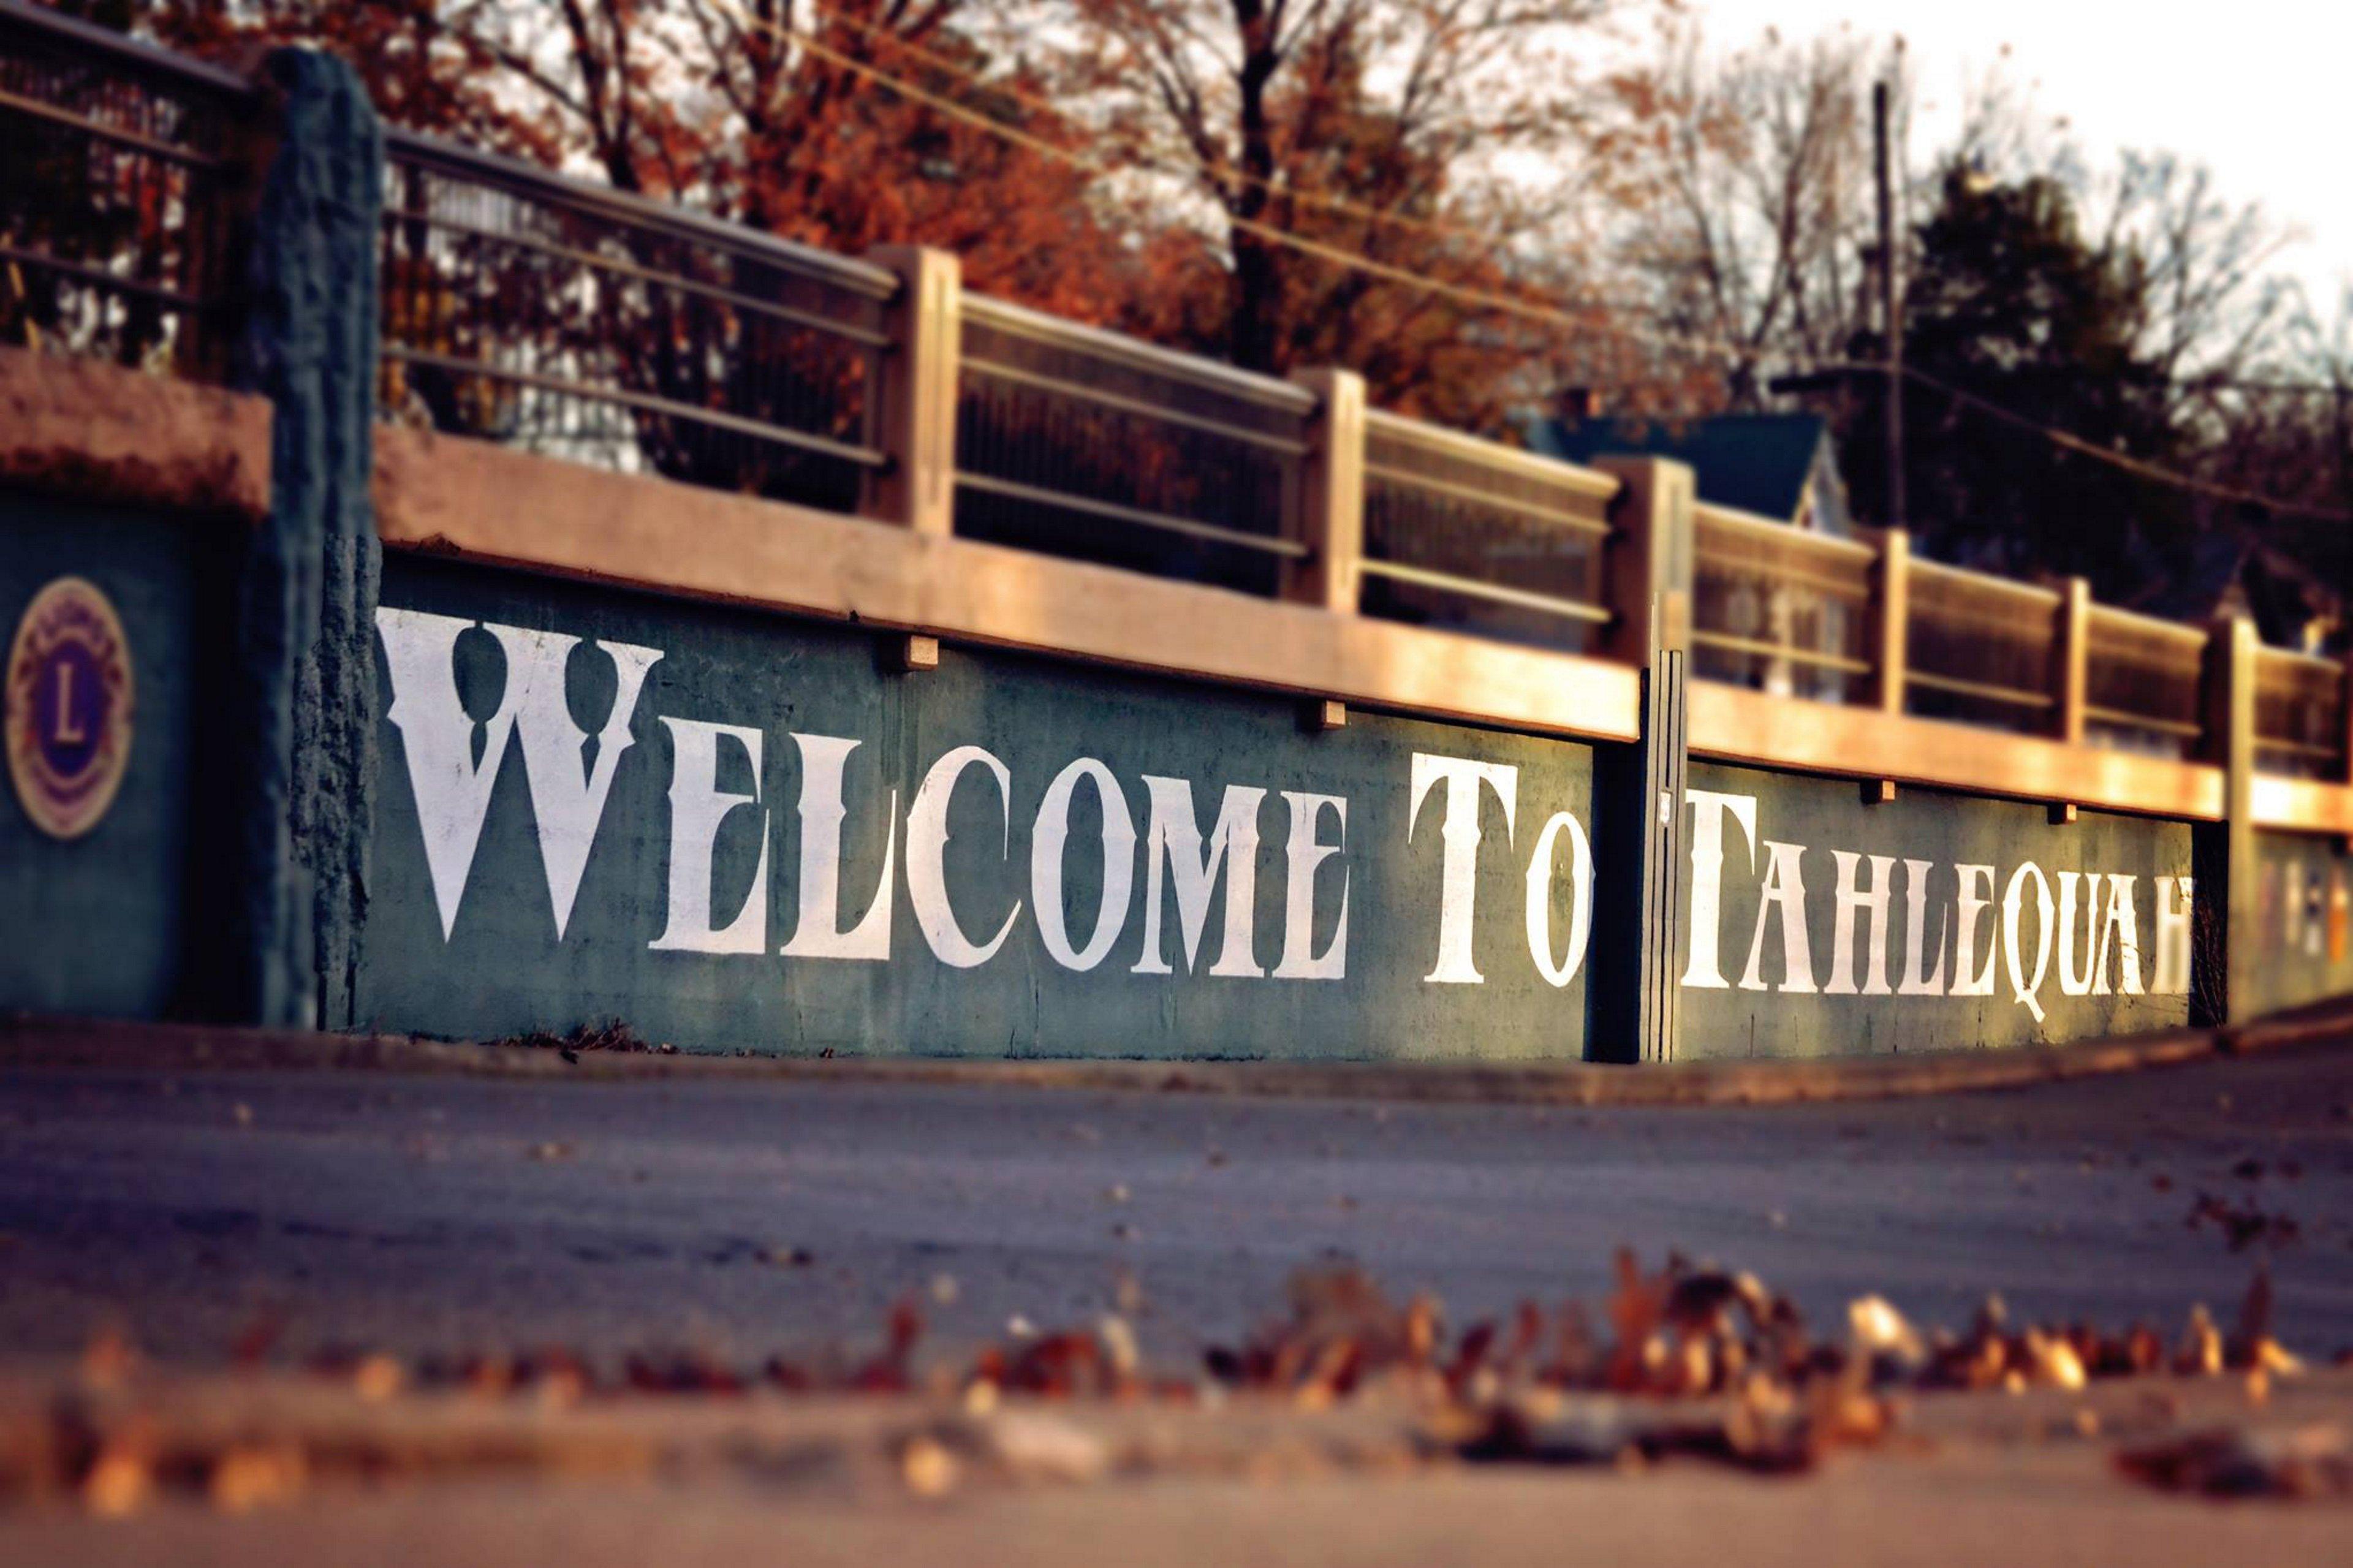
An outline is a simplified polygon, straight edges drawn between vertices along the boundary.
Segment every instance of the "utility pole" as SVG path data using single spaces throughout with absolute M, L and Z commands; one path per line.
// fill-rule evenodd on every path
M 1900 529 L 1906 525 L 1906 492 L 1903 421 L 1903 321 L 1898 276 L 1890 126 L 1890 93 L 1885 80 L 1874 82 L 1873 98 L 1881 295 L 1886 384 L 1884 408 L 1887 526 Z
M 2348 384 L 2348 355 L 2339 351 L 2330 355 L 2330 375 L 2333 401 L 2332 442 L 2337 496 L 2340 505 L 2353 510 L 2353 384 Z M 2341 564 L 2337 635 L 2348 657 L 2347 716 L 2353 724 L 2353 544 L 2349 544 Z M 2353 731 L 2348 731 L 2348 766 L 2353 766 Z
M 2334 467 L 2339 500 L 2353 510 L 2353 463 L 2348 463 L 2348 455 L 2353 455 L 2353 385 L 2348 385 L 2347 362 L 2340 357 L 2332 363 L 2331 375 L 2334 407 Z

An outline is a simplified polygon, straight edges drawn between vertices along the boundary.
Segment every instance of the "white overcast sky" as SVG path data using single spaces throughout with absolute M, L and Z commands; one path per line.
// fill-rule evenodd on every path
M 2353 277 L 2353 0 L 1686 0 L 1715 46 L 1749 43 L 1770 26 L 1801 38 L 1849 23 L 1873 35 L 1901 34 L 1913 58 L 1922 101 L 1911 141 L 1916 158 L 1944 141 L 1962 85 L 2010 47 L 2012 79 L 2034 85 L 2037 108 L 2067 116 L 2089 160 L 2100 166 L 2121 146 L 2168 149 L 2211 166 L 2226 196 L 2261 202 L 2269 214 L 2303 230 L 2304 237 L 2280 257 L 2280 268 L 2302 279 L 2324 318 Z

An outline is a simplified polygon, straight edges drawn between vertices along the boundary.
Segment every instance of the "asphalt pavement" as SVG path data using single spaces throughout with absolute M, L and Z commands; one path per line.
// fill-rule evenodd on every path
M 561 1343 L 593 1356 L 683 1347 L 726 1356 L 851 1352 L 877 1339 L 891 1302 L 913 1295 L 944 1348 L 1125 1310 L 1151 1356 L 1180 1364 L 1279 1309 L 1284 1279 L 1302 1265 L 1355 1261 L 1395 1290 L 1433 1289 L 1457 1321 L 1605 1290 L 1612 1248 L 1630 1243 L 1653 1262 L 1670 1248 L 1756 1272 L 1819 1316 L 1876 1290 L 1921 1321 L 1961 1325 L 1989 1289 L 2022 1314 L 2178 1325 L 2195 1300 L 2227 1315 L 2267 1257 L 2287 1343 L 2325 1356 L 2353 1342 L 2353 1049 L 2335 1047 L 2222 1059 L 1998 1092 L 1779 1107 L 1595 1108 L 1454 1105 L 708 1077 L 575 1082 L 358 1071 L 133 1071 L 15 1066 L 0 1072 L 0 1355 L 69 1353 L 110 1322 L 164 1361 L 217 1362 L 242 1338 L 294 1356 L 329 1346 L 385 1347 L 407 1356 Z

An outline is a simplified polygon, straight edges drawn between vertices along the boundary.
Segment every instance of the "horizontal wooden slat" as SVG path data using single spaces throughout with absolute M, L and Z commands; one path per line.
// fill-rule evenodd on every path
M 1089 326 L 983 295 L 965 292 L 961 305 L 965 321 L 1020 338 L 1295 416 L 1310 415 L 1317 405 L 1314 394 L 1294 384 L 1232 367 L 1222 363 L 1181 353 L 1127 335 Z
M 1174 425 L 1290 456 L 1303 456 L 1308 449 L 1306 442 L 1272 435 L 1228 422 L 1195 416 L 1166 404 L 1123 396 L 1102 388 L 1043 374 L 967 353 L 960 356 L 961 370 L 1029 389 L 1166 424 Z
M 1511 512 L 1546 524 L 1605 537 L 1612 531 L 1606 521 L 1468 486 L 1446 482 L 1429 476 L 1367 461 L 1363 468 L 1367 479 L 1441 496 L 1476 507 Z
M 1615 499 L 1621 484 L 1609 474 L 1385 411 L 1367 410 L 1366 429 L 1370 437 L 1412 446 L 1435 456 L 1487 469 L 1504 477 L 1578 492 L 1591 500 L 1605 503 Z
M 1366 559 L 1359 563 L 1360 574 L 1592 624 L 1606 625 L 1613 618 L 1609 611 L 1599 606 L 1557 595 L 1523 590 L 1480 579 L 1387 560 Z
M 2207 629 L 2200 626 L 2168 620 L 2143 613 L 2095 603 L 2090 608 L 2095 634 L 2112 629 L 2124 634 L 2144 634 L 2179 642 L 2193 656 L 2203 647 L 2208 637 Z
M 2344 667 L 2337 660 L 2327 656 L 2291 649 L 2265 646 L 2258 647 L 2256 655 L 2259 668 L 2270 667 L 2291 678 L 2294 672 L 2301 670 L 2326 679 L 2342 678 Z
M 1074 511 L 1288 559 L 1304 558 L 1310 552 L 1303 542 L 1280 536 L 1253 533 L 1169 514 L 1096 500 L 1073 493 L 1016 482 L 963 470 L 955 477 L 956 485 L 1040 507 Z
M 1800 530 L 1786 521 L 1720 506 L 1700 503 L 1694 508 L 1694 520 L 1701 528 L 1715 527 L 1748 537 L 1790 557 L 1807 554 L 1866 563 L 1875 559 L 1878 552 L 1868 542 Z
M 2160 759 L 1873 710 L 1788 700 L 1708 681 L 1694 681 L 1689 695 L 1689 740 L 1694 753 L 1720 760 L 1850 777 L 1873 777 L 2010 798 L 2073 803 L 2094 808 L 2193 820 L 2219 820 L 2222 808 L 2222 773 L 2211 765 Z
M 2027 599 L 2047 608 L 2056 608 L 2063 596 L 2056 591 L 2042 585 L 1991 575 L 1915 556 L 1911 561 L 1912 571 L 1918 576 L 1950 584 L 1964 592 L 1974 590 Z
M 2034 709 L 2049 709 L 2056 700 L 2052 694 L 1951 677 L 1915 668 L 1906 671 L 1909 684 L 1926 689 L 2015 706 Z
M 1869 674 L 1872 667 L 1865 661 L 1843 656 L 1764 640 L 1703 629 L 1690 633 L 1694 645 L 1769 660 L 1778 660 L 1855 674 Z
M 385 543 L 704 599 L 718 600 L 1418 714 L 1578 737 L 1630 741 L 1637 733 L 1640 684 L 1633 669 L 1608 662 L 1293 605 L 641 477 L 617 475 L 459 437 L 380 427 L 373 500 Z
M 2353 836 L 2353 785 L 2270 774 L 2258 774 L 2252 782 L 2252 814 L 2257 827 Z
M 2188 740 L 2196 740 L 2202 732 L 2201 727 L 2195 722 L 2169 720 L 2127 710 L 2087 704 L 2084 712 L 2088 721 L 2107 726 L 2142 730 Z

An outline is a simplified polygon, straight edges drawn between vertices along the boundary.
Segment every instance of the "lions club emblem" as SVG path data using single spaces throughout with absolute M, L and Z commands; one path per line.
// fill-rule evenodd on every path
M 5 670 L 5 741 L 14 788 L 27 816 L 41 831 L 62 840 L 89 832 L 107 813 L 125 772 L 132 736 L 134 682 L 128 642 L 113 606 L 98 587 L 80 578 L 64 576 L 48 584 L 36 595 L 17 626 Z

